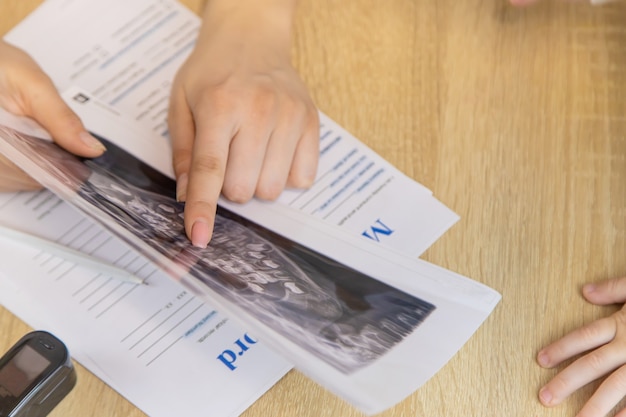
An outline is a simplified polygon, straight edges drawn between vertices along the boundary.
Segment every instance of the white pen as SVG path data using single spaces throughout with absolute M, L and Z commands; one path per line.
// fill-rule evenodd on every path
M 145 284 L 144 280 L 129 272 L 84 253 L 46 239 L 2 225 L 0 225 L 0 238 L 4 238 L 9 241 L 13 242 L 26 244 L 79 265 L 92 269 L 101 273 L 126 282 L 138 284 Z

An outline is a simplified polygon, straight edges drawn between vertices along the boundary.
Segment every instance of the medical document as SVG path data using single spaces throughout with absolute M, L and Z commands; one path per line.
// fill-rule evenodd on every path
M 218 208 L 212 242 L 207 248 L 195 248 L 184 235 L 183 204 L 175 201 L 173 180 L 138 159 L 115 143 L 102 138 L 108 150 L 99 158 L 81 159 L 63 150 L 50 141 L 27 135 L 5 126 L 0 126 L 0 151 L 50 190 L 133 248 L 192 295 L 204 300 L 244 328 L 254 329 L 254 337 L 247 331 L 233 343 L 238 350 L 225 350 L 215 358 L 234 373 L 239 367 L 239 359 L 261 340 L 310 377 L 367 413 L 374 414 L 392 406 L 415 390 L 443 366 L 479 327 L 499 301 L 500 295 L 488 287 L 418 259 L 413 259 L 301 212 L 286 207 L 266 212 L 268 228 L 222 207 Z M 3 268 L 17 265 L 16 273 L 23 264 L 12 257 Z
M 124 284 L 27 246 L 0 244 L 11 260 L 0 267 L 0 302 L 34 327 L 50 329 L 67 342 L 74 357 L 151 416 L 190 415 L 238 415 L 289 370 L 295 361 L 315 363 L 316 355 L 284 340 L 258 322 L 242 319 L 246 314 L 231 303 L 220 304 L 214 293 L 207 297 L 184 277 L 182 285 L 156 267 L 153 259 L 48 191 L 0 195 L 0 221 L 97 256 L 146 278 L 148 286 Z M 372 386 L 374 401 L 363 400 L 359 385 L 384 378 L 384 374 L 373 368 L 360 368 L 353 379 L 354 365 L 343 363 L 302 370 L 365 411 L 377 412 L 409 394 L 446 362 L 482 322 L 500 299 L 496 292 L 441 268 L 400 255 L 419 256 L 459 218 L 428 190 L 394 168 L 324 114 L 320 112 L 320 167 L 315 184 L 308 190 L 287 190 L 276 203 L 253 201 L 243 206 L 221 201 L 223 208 L 282 234 L 315 228 L 319 236 L 306 232 L 294 237 L 295 241 L 323 252 L 330 239 L 335 258 L 348 254 L 348 264 L 387 275 L 387 284 L 427 301 L 419 304 L 418 330 L 394 351 L 399 355 L 380 363 L 400 367 L 409 350 L 412 355 L 435 358 L 431 363 L 399 376 L 386 393 Z M 194 46 L 199 24 L 199 18 L 179 4 L 168 0 L 48 0 L 5 38 L 26 50 L 38 61 L 91 131 L 108 139 L 171 179 L 172 175 L 166 116 L 169 90 L 174 74 Z M 46 135 L 30 123 L 2 115 L 0 124 L 38 138 Z M 443 325 L 453 334 L 442 345 L 427 337 Z M 421 336 L 431 341 L 413 350 Z M 467 327 L 454 322 L 455 317 L 467 319 Z M 363 260 L 361 244 L 370 257 Z

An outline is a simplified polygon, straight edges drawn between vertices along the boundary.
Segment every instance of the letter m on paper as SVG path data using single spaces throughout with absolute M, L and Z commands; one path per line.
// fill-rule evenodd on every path
M 379 218 L 374 224 L 370 226 L 369 230 L 362 231 L 362 235 L 377 242 L 380 242 L 380 236 L 387 236 L 391 235 L 394 231 L 383 223 Z

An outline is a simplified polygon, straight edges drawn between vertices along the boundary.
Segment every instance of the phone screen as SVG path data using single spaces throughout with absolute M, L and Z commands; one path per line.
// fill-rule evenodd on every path
M 44 372 L 51 362 L 39 353 L 29 345 L 24 345 L 0 370 L 0 400 L 6 400 L 12 397 L 16 398 L 20 397 L 29 386 Z

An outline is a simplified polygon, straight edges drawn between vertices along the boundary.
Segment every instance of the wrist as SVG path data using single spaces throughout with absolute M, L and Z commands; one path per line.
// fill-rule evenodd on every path
M 209 0 L 203 12 L 203 23 L 200 35 L 200 40 L 211 33 L 221 29 L 229 30 L 234 37 L 246 37 L 251 40 L 271 42 L 276 45 L 280 45 L 290 48 L 291 44 L 292 31 L 296 4 L 296 0 Z

